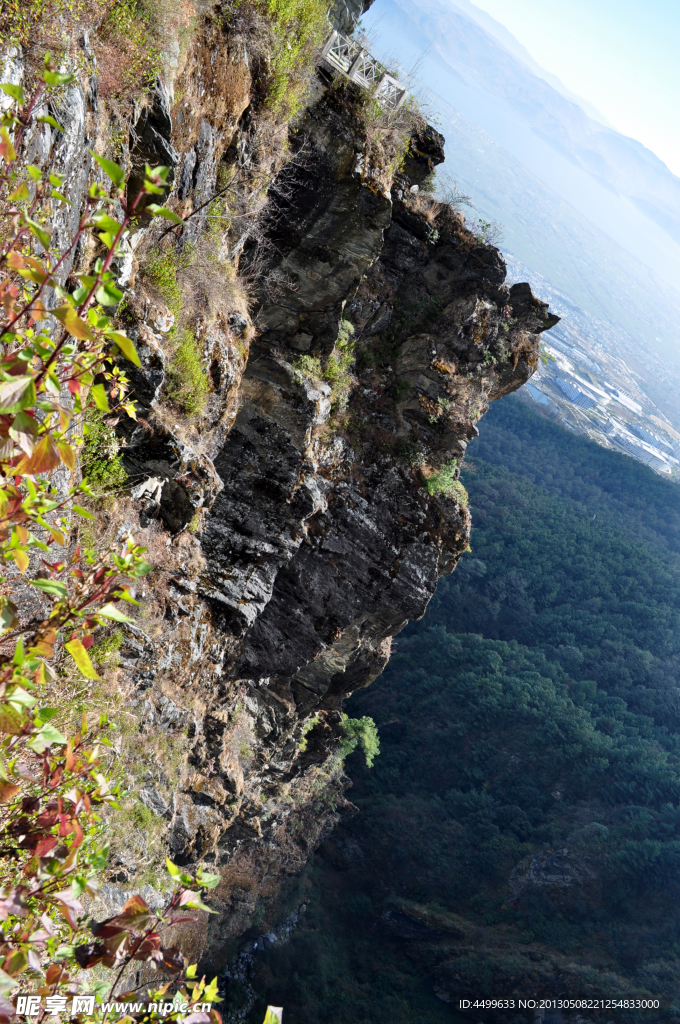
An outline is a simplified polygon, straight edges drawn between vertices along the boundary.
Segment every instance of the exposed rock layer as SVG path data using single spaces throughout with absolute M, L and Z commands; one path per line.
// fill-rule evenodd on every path
M 291 138 L 292 159 L 280 171 L 260 233 L 268 242 L 255 306 L 257 335 L 249 347 L 243 336 L 248 321 L 225 300 L 209 308 L 224 287 L 216 277 L 208 280 L 205 306 L 196 309 L 192 327 L 215 387 L 199 429 L 164 404 L 171 314 L 138 265 L 160 240 L 160 229 L 141 230 L 120 260 L 120 282 L 132 286 L 124 316 L 142 358 L 142 371 L 130 371 L 140 419 L 121 426 L 135 509 L 144 528 L 160 519 L 175 538 L 176 572 L 153 597 L 166 613 L 156 637 L 131 631 L 123 651 L 123 666 L 144 698 L 142 728 L 177 735 L 188 729 L 190 752 L 181 783 L 169 801 L 150 783 L 140 796 L 153 812 L 169 818 L 168 845 L 177 862 L 205 859 L 219 867 L 223 879 L 215 894 L 220 913 L 206 932 L 192 932 L 196 952 L 217 964 L 277 891 L 284 873 L 296 872 L 347 805 L 342 795 L 342 698 L 377 677 L 389 657 L 391 639 L 410 620 L 422 617 L 440 576 L 453 570 L 469 539 L 470 516 L 455 468 L 488 403 L 521 386 L 536 368 L 539 333 L 556 322 L 526 284 L 507 289 L 502 255 L 469 233 L 460 214 L 411 190 L 443 159 L 443 138 L 421 124 L 402 173 L 393 178 L 391 191 L 369 167 L 361 96 L 318 79 L 309 108 Z M 242 38 L 208 24 L 188 54 L 179 103 L 160 83 L 135 122 L 125 153 L 133 193 L 144 163 L 165 163 L 173 169 L 172 204 L 189 218 L 179 247 L 199 245 L 207 202 L 216 190 L 219 161 L 245 170 L 261 159 L 247 113 L 251 84 L 247 48 Z M 97 138 L 96 90 L 76 87 L 63 115 L 67 130 L 56 151 L 75 210 L 94 167 L 86 153 L 87 138 Z M 339 381 L 328 369 L 354 343 L 357 367 Z M 238 243 L 244 267 L 260 258 L 247 229 Z M 177 537 L 199 510 L 205 514 L 199 533 Z M 54 140 L 36 138 L 37 162 L 47 161 Z

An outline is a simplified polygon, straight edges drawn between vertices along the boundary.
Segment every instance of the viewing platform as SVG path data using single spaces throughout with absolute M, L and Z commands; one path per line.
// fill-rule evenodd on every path
M 334 30 L 322 50 L 320 61 L 330 71 L 339 72 L 361 87 L 373 91 L 374 98 L 386 110 L 395 111 L 400 107 L 406 98 L 408 90 L 395 78 L 388 73 L 384 66 L 356 41 Z

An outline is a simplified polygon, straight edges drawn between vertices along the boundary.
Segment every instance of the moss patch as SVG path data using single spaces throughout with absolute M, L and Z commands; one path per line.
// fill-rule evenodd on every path
M 202 365 L 200 354 L 200 345 L 193 331 L 186 327 L 177 332 L 178 344 L 168 368 L 168 377 L 167 396 L 178 403 L 189 416 L 200 413 L 204 408 L 207 395 L 211 389 L 211 384 L 207 369 Z

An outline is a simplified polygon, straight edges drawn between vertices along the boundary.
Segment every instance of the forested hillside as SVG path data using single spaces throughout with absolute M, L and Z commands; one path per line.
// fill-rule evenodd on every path
M 533 1021 L 533 1013 L 493 1012 L 460 1019 L 453 1007 L 460 997 L 663 996 L 663 1011 L 604 1015 L 600 1020 L 680 1020 L 680 1015 L 680 913 L 680 491 L 631 459 L 604 450 L 539 417 L 521 400 L 509 399 L 492 407 L 469 451 L 462 478 L 469 491 L 474 525 L 471 550 L 440 587 L 424 619 L 401 634 L 385 674 L 349 703 L 352 716 L 372 715 L 380 729 L 381 753 L 370 771 L 355 752 L 347 763 L 355 786 L 350 795 L 360 811 L 325 842 L 289 902 L 307 900 L 307 911 L 290 944 L 269 946 L 257 961 L 254 984 L 262 1001 L 285 1006 L 288 1024 L 347 1024 L 357 1021 L 421 1024 L 455 1019 Z

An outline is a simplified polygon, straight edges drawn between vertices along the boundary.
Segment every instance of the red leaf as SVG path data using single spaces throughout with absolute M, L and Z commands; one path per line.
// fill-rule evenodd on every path
M 58 843 L 57 837 L 53 836 L 47 836 L 39 842 L 35 850 L 35 854 L 38 858 L 45 857 Z
M 159 965 L 168 973 L 174 973 L 184 969 L 184 959 L 178 947 L 172 947 L 162 950 L 162 960 Z
M 133 959 L 140 960 L 146 960 L 150 958 L 152 954 L 161 950 L 161 941 L 160 936 L 156 933 L 152 933 L 144 938 L 144 939 L 133 955 Z
M 71 851 L 74 851 L 83 842 L 84 838 L 84 834 L 78 821 L 75 817 L 73 820 L 75 834 L 75 838 L 71 846 Z
M 51 986 L 58 982 L 62 975 L 62 967 L 57 964 L 51 964 L 47 969 L 45 977 L 47 984 Z
M 61 464 L 59 452 L 52 438 L 47 434 L 36 446 L 30 458 L 23 458 L 15 468 L 15 472 L 24 475 L 36 475 L 49 472 Z

